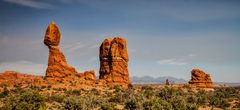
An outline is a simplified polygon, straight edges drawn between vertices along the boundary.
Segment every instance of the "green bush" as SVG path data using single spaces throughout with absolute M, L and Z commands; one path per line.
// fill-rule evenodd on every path
M 64 92 L 69 95 L 73 95 L 77 96 L 81 95 L 81 91 L 79 90 L 69 90 Z
M 101 109 L 104 110 L 115 110 L 114 107 L 114 105 L 110 103 L 105 103 L 101 105 Z
M 209 103 L 211 103 L 209 104 L 216 107 L 225 108 L 226 108 L 230 106 L 230 105 L 227 101 L 226 99 L 221 98 L 217 97 L 212 97 L 214 98 L 211 98 Z
M 121 99 L 120 98 L 116 96 L 112 96 L 109 100 L 109 102 L 118 103 L 122 102 L 121 101 Z
M 46 107 L 45 102 L 45 98 L 38 93 L 38 92 L 31 90 L 29 90 L 24 93 L 12 95 L 6 99 L 6 103 L 5 104 L 2 108 L 8 110 L 37 110 L 42 109 Z
M 9 93 L 9 89 L 8 91 L 7 87 L 4 86 L 3 90 L 4 91 L 0 93 L 0 99 L 6 97 Z
M 38 92 L 42 92 L 41 90 L 37 89 L 32 90 L 27 88 L 23 88 L 17 87 L 16 89 L 10 90 L 5 89 L 0 95 L 2 97 L 1 101 L 4 101 L 3 107 L 0 109 L 7 110 L 30 110 L 45 109 L 47 108 L 45 102 L 46 101 L 50 103 L 48 109 L 57 109 L 80 110 L 90 110 L 94 109 L 111 110 L 116 109 L 117 105 L 123 105 L 124 109 L 133 110 L 182 110 L 197 110 L 201 106 L 209 106 L 216 107 L 224 109 L 229 109 L 230 104 L 228 102 L 235 100 L 234 108 L 239 108 L 240 95 L 239 90 L 232 88 L 218 88 L 214 91 L 207 92 L 199 89 L 198 92 L 193 92 L 189 87 L 188 91 L 177 88 L 168 87 L 160 88 L 152 86 L 142 86 L 142 88 L 136 88 L 134 87 L 126 89 L 122 89 L 119 85 L 109 90 L 100 91 L 94 88 L 91 90 L 70 90 L 66 91 L 63 89 L 55 91 L 50 95 L 45 93 L 42 97 Z
M 198 110 L 199 106 L 196 104 L 188 103 L 186 106 L 186 110 Z
M 65 97 L 59 94 L 54 94 L 52 95 L 47 97 L 48 101 L 50 102 L 54 102 L 54 101 L 59 103 L 63 103 L 65 98 Z
M 64 103 L 64 108 L 67 110 L 86 110 L 87 108 L 87 106 L 86 106 L 84 101 L 78 98 L 70 97 L 71 98 L 67 98 L 67 99 Z
M 186 96 L 176 96 L 172 97 L 170 100 L 169 98 L 169 103 L 171 103 L 174 109 L 181 110 L 186 110 L 187 108 L 187 101 L 185 97 Z
M 137 101 L 132 99 L 132 100 L 125 102 L 125 109 L 133 110 L 137 109 Z
M 171 104 L 165 101 L 158 98 L 152 98 L 154 99 L 149 99 L 144 102 L 143 105 L 142 105 L 145 110 L 169 110 L 173 109 Z
M 119 85 L 115 85 L 113 88 L 115 92 L 122 92 L 123 90 L 123 88 Z
M 95 88 L 93 88 L 92 90 L 91 88 L 90 94 L 96 95 L 100 95 L 100 91 Z

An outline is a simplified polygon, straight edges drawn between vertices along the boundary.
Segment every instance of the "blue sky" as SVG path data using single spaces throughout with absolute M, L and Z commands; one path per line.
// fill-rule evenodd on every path
M 171 76 L 188 80 L 190 79 L 190 71 L 194 68 L 199 68 L 211 74 L 213 81 L 240 82 L 240 23 L 240 1 L 236 0 L 141 0 L 50 0 L 0 0 L 0 72 L 7 70 L 12 70 L 29 73 L 44 75 L 47 64 L 48 54 L 48 49 L 43 43 L 45 31 L 49 23 L 53 20 L 59 26 L 62 35 L 60 47 L 67 59 L 69 64 L 73 66 L 80 72 L 93 69 L 98 75 L 99 65 L 99 61 L 98 57 L 100 44 L 104 39 L 118 35 L 127 39 L 127 46 L 129 54 L 129 71 L 131 76 L 143 76 L 147 75 L 155 77 L 164 76 Z

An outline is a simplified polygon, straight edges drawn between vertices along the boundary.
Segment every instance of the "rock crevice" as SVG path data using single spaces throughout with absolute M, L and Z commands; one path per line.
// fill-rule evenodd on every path
M 100 73 L 99 79 L 101 79 L 107 81 L 107 83 L 117 83 L 128 84 L 130 83 L 128 69 L 128 56 L 126 44 L 126 40 L 120 37 L 116 37 L 113 39 L 109 38 L 104 40 L 100 47 L 100 56 L 99 54 L 100 62 L 100 69 L 99 73 Z

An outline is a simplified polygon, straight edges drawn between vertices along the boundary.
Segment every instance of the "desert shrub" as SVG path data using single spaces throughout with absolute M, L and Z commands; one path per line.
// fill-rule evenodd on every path
M 230 87 L 226 87 L 222 88 L 215 88 L 215 97 L 217 97 L 221 98 L 219 97 L 224 98 L 233 98 L 238 96 L 236 95 L 240 93 L 239 92 L 237 89 Z
M 208 103 L 208 95 L 205 91 L 201 90 L 195 94 L 197 98 L 197 104 L 200 105 L 204 105 Z
M 221 98 L 217 97 L 213 97 L 211 98 L 209 103 L 211 103 L 209 104 L 216 107 L 225 108 L 230 106 L 230 104 L 226 101 L 228 100 Z
M 110 103 L 103 103 L 101 106 L 101 110 L 115 110 L 114 105 Z
M 65 97 L 59 94 L 54 94 L 52 95 L 47 97 L 48 101 L 50 102 L 54 102 L 54 101 L 59 103 L 63 103 L 65 98 Z
M 112 96 L 109 100 L 109 102 L 118 103 L 122 102 L 121 101 L 121 99 L 117 96 Z
M 160 90 L 159 90 L 157 95 L 158 97 L 163 99 L 166 100 L 173 98 L 175 96 L 176 96 L 177 93 L 175 89 L 166 87 L 167 88 L 164 88 Z
M 24 89 L 18 86 L 19 87 L 16 87 L 12 90 L 11 91 L 12 93 L 17 94 L 24 93 L 26 91 Z
M 67 98 L 64 102 L 64 108 L 68 110 L 86 110 L 87 109 L 87 105 L 86 107 L 84 100 L 81 99 L 81 98 L 69 97 L 71 98 Z
M 85 102 L 86 106 L 90 108 L 95 108 L 100 106 L 101 104 L 102 103 L 106 101 L 98 95 L 86 94 L 85 96 L 81 97 Z
M 142 89 L 143 93 L 146 97 L 147 98 L 153 97 L 155 93 L 155 92 L 154 88 L 150 86 L 143 86 Z
M 187 103 L 191 103 L 195 104 L 198 103 L 198 98 L 194 95 L 191 95 L 187 96 Z
M 64 92 L 69 95 L 73 95 L 77 96 L 81 95 L 81 91 L 79 90 L 68 90 Z
M 88 94 L 87 94 L 83 96 L 71 96 L 65 100 L 64 101 L 64 107 L 65 109 L 76 110 L 82 109 L 85 110 L 89 110 L 90 108 L 90 110 L 101 106 L 101 103 L 105 102 L 104 101 L 104 100 L 96 95 Z
M 126 89 L 128 90 L 124 91 L 123 95 L 124 99 L 128 100 L 129 99 L 134 95 L 134 89 Z
M 100 95 L 100 91 L 95 88 L 93 88 L 92 90 L 91 88 L 90 94 L 96 95 Z
M 11 91 L 8 90 L 6 86 L 4 86 L 3 90 L 4 91 L 0 93 L 0 99 L 6 97 L 9 93 Z
M 171 104 L 164 100 L 162 100 L 158 98 L 152 98 L 154 99 L 149 99 L 144 102 L 143 105 L 142 105 L 145 110 L 169 110 L 173 109 Z
M 198 110 L 199 106 L 196 104 L 188 103 L 186 106 L 186 110 Z
M 43 85 L 42 87 L 41 85 L 41 89 L 45 89 L 47 87 Z
M 45 98 L 38 93 L 38 92 L 31 90 L 29 90 L 24 93 L 20 94 L 16 94 L 9 96 L 6 100 L 6 102 L 4 106 L 3 105 L 3 109 L 10 110 L 37 110 L 42 109 L 46 107 L 45 102 Z
M 125 103 L 125 109 L 132 110 L 138 109 L 137 108 L 137 101 L 133 99 L 130 100 L 126 102 Z
M 180 110 L 186 110 L 187 108 L 186 109 L 187 104 L 186 100 L 184 96 L 175 96 L 173 97 L 168 101 L 172 104 L 173 108 L 177 109 L 176 108 Z
M 120 85 L 116 85 L 112 88 L 116 91 L 114 92 L 122 92 L 123 90 L 121 86 Z
M 49 84 L 47 87 L 47 88 L 49 91 L 52 87 L 53 86 Z

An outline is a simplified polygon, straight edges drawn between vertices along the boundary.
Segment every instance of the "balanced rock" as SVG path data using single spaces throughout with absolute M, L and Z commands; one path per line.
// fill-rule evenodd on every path
M 47 47 L 48 45 L 49 51 L 48 66 L 46 72 L 46 77 L 49 78 L 61 78 L 69 76 L 75 76 L 77 73 L 76 69 L 69 65 L 68 65 L 64 55 L 63 54 L 60 50 L 59 48 L 60 38 L 61 35 L 59 30 L 57 26 L 56 26 L 54 22 L 51 22 L 46 31 L 45 37 L 44 39 L 44 43 Z
M 211 78 L 209 74 L 207 74 L 201 70 L 197 69 L 193 69 L 191 72 L 191 80 L 189 82 L 190 85 L 193 86 L 205 88 L 212 88 L 212 82 Z
M 107 83 L 128 84 L 130 83 L 128 69 L 128 56 L 126 44 L 126 40 L 122 38 L 118 37 L 116 37 L 113 39 L 109 38 L 104 40 L 100 47 L 100 56 L 99 54 L 100 62 L 100 69 L 99 73 L 100 73 L 99 79 L 101 80 L 105 80 Z

